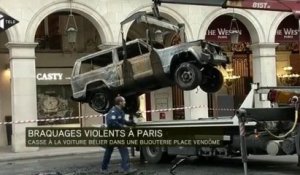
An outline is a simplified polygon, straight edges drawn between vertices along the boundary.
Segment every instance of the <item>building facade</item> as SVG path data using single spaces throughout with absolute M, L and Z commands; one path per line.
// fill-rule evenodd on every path
M 33 120 L 53 117 L 54 114 L 62 117 L 88 115 L 95 114 L 86 104 L 79 104 L 72 102 L 69 98 L 71 89 L 69 83 L 72 67 L 76 59 L 82 56 L 121 42 L 120 23 L 123 19 L 138 11 L 152 12 L 152 0 L 71 0 L 27 0 L 26 3 L 18 0 L 12 0 L 8 1 L 0 0 L 0 11 L 18 20 L 20 22 L 4 32 L 0 33 L 0 122 L 11 116 L 13 121 Z M 207 39 L 230 48 L 226 51 L 231 59 L 235 58 L 235 69 L 241 68 L 240 72 L 236 70 L 235 74 L 241 74 L 246 66 L 248 73 L 245 77 L 251 81 L 244 81 L 237 88 L 249 82 L 257 82 L 264 86 L 277 86 L 277 74 L 282 73 L 282 67 L 291 65 L 291 58 L 297 65 L 298 42 L 298 32 L 293 30 L 297 24 L 297 20 L 290 19 L 286 22 L 283 22 L 293 14 L 284 12 L 248 10 L 189 5 L 163 4 L 159 7 L 162 16 L 167 20 L 185 24 L 186 37 L 188 41 L 200 39 Z M 183 107 L 174 105 L 176 103 L 186 106 L 206 106 L 183 111 L 186 120 L 209 116 L 208 106 L 210 102 L 217 103 L 219 95 L 224 95 L 223 89 L 212 97 L 198 89 L 175 93 L 176 88 L 164 88 L 141 97 L 144 102 L 148 101 L 148 105 L 143 104 L 143 109 L 156 109 L 178 107 Z M 19 152 L 36 150 L 38 148 L 29 148 L 25 146 L 25 128 L 29 126 L 63 124 L 73 124 L 78 125 L 79 121 L 71 121 L 55 123 L 31 123 L 13 124 L 11 141 L 13 152 Z M 248 34 L 245 38 L 245 50 L 233 49 L 228 40 L 230 21 L 233 15 L 244 26 L 242 30 Z M 78 29 L 78 33 L 76 45 L 70 46 L 67 41 L 65 31 L 70 8 L 74 14 Z M 144 36 L 143 30 L 130 24 L 125 26 L 124 31 L 127 38 L 131 39 Z M 164 113 L 151 113 L 151 120 L 173 120 L 173 111 Z M 6 125 L 0 125 L 0 146 L 5 146 L 9 143 L 6 137 Z M 85 125 L 97 124 L 102 122 L 101 118 L 80 121 Z M 279 50 L 277 42 L 288 43 L 283 45 Z M 245 64 L 240 58 L 246 58 Z M 259 105 L 268 105 L 267 101 Z M 240 92 L 245 95 L 245 89 Z M 296 23 L 289 26 L 285 26 L 291 23 Z M 177 97 L 178 93 L 184 94 Z M 172 43 L 169 38 L 168 44 Z M 289 28 L 292 32 L 287 32 Z

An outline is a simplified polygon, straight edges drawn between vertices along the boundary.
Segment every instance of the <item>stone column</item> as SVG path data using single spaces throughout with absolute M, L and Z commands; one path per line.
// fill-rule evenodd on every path
M 38 43 L 13 43 L 9 42 L 6 45 L 9 50 L 10 56 L 11 83 L 11 94 L 12 116 L 12 121 L 33 120 L 37 120 L 37 108 L 36 85 L 35 57 L 35 48 Z M 37 126 L 37 123 L 26 123 L 22 124 L 12 124 L 12 152 L 20 152 L 35 151 L 39 149 L 36 147 L 26 147 L 26 133 L 25 131 L 26 127 L 32 127 Z
M 276 43 L 259 43 L 251 45 L 251 47 L 253 54 L 253 82 L 255 83 L 259 83 L 260 86 L 277 86 L 277 82 L 276 63 L 276 51 L 275 49 L 278 44 Z M 261 97 L 257 96 L 255 98 L 255 106 L 260 107 L 266 107 L 270 106 L 270 102 L 266 100 L 266 96 L 261 96 Z M 263 98 L 263 101 L 258 99 L 262 97 Z
M 184 104 L 186 107 L 193 106 L 201 106 L 201 108 L 197 108 L 187 109 L 185 111 L 185 120 L 191 120 L 201 118 L 208 118 L 208 110 L 207 105 L 208 107 L 208 102 L 207 93 L 201 90 L 199 86 L 198 88 L 195 89 L 190 91 L 184 91 Z

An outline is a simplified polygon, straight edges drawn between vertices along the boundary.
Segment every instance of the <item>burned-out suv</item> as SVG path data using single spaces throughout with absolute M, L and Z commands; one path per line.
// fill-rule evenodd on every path
M 204 91 L 210 93 L 218 91 L 221 87 L 223 83 L 223 77 L 219 70 L 214 67 L 218 65 L 224 65 L 228 62 L 228 58 L 224 54 L 219 46 L 200 40 L 182 43 L 177 45 L 159 49 L 155 49 L 142 40 L 136 39 L 125 44 L 125 46 L 118 46 L 94 53 L 81 58 L 76 61 L 73 70 L 71 80 L 71 84 L 73 92 L 73 99 L 82 102 L 87 102 L 95 111 L 104 113 L 111 107 L 112 101 L 117 94 L 121 94 L 127 98 L 127 112 L 135 112 L 139 106 L 137 96 L 143 93 L 176 84 L 183 90 L 191 90 L 199 86 Z M 123 52 L 124 48 L 127 49 Z

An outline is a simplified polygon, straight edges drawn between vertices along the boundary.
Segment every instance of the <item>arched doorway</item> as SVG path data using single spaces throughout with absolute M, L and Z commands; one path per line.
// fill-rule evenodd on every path
M 0 32 L 0 120 L 3 121 L 11 121 L 11 91 L 10 78 L 9 51 L 4 44 L 8 43 L 8 37 L 6 33 L 7 32 Z M 3 146 L 11 145 L 11 138 L 10 136 L 12 131 L 11 126 L 12 125 L 0 125 L 0 147 Z
M 300 81 L 299 78 L 291 78 L 286 77 L 280 78 L 281 75 L 290 74 L 300 74 L 300 58 L 299 45 L 298 20 L 293 16 L 295 15 L 289 15 L 282 20 L 278 27 L 276 31 L 275 38 L 275 43 L 279 43 L 279 44 L 276 49 L 276 53 L 277 57 L 276 60 L 276 64 L 278 79 L 278 84 L 281 85 L 300 85 Z M 293 70 L 288 70 L 291 69 Z
M 145 94 L 145 109 L 148 110 L 156 109 L 155 104 L 158 100 L 159 101 L 163 100 L 170 104 L 169 99 L 171 99 L 171 106 L 169 105 L 165 105 L 164 109 L 167 108 L 175 108 L 184 107 L 184 94 L 182 89 L 181 89 L 176 85 L 175 85 L 170 88 L 166 88 L 171 91 L 171 96 L 170 98 L 167 91 L 158 94 L 162 94 L 160 95 L 155 94 L 155 95 L 151 97 L 151 93 L 149 92 Z M 161 28 L 159 28 L 159 32 L 161 32 L 163 36 L 163 37 L 162 41 L 158 44 L 157 43 L 153 44 L 153 47 L 161 48 L 162 47 L 170 47 L 168 46 L 179 44 L 181 41 L 179 36 L 176 32 Z M 138 23 L 135 21 L 130 27 L 128 31 L 127 38 L 128 41 L 133 39 L 140 38 L 147 40 L 146 35 L 146 31 L 148 27 L 143 23 Z M 184 110 L 173 110 L 171 116 L 172 114 L 172 120 L 175 120 L 184 119 Z M 175 19 L 168 15 L 164 13 L 160 13 L 162 18 L 162 20 L 168 21 L 174 23 L 178 23 Z M 155 117 L 158 119 L 166 119 L 168 114 L 163 113 L 159 113 L 159 117 Z M 149 121 L 153 120 L 151 113 L 147 113 L 146 116 L 146 120 Z M 153 31 L 150 33 L 154 34 L 158 31 L 157 28 L 152 28 L 153 30 L 157 30 L 157 31 Z M 151 100 L 156 102 L 151 104 Z M 156 36 L 150 36 L 153 38 Z
M 73 66 L 76 59 L 99 50 L 98 47 L 102 42 L 98 32 L 94 25 L 89 20 L 77 13 L 73 13 L 77 26 L 77 39 L 76 43 L 71 45 L 68 41 L 66 32 L 66 28 L 69 12 L 65 11 L 60 11 L 51 14 L 44 18 L 38 26 L 35 35 L 35 40 L 38 44 L 35 50 L 36 52 L 36 71 L 37 93 L 37 113 L 38 119 L 48 119 L 60 117 L 66 118 L 74 116 L 80 116 L 95 113 L 85 104 L 80 104 L 72 100 L 71 101 L 72 92 L 70 84 L 70 78 Z M 74 119 L 70 120 L 64 120 L 41 122 L 37 123 L 40 125 L 65 124 L 79 124 L 78 119 Z
M 205 38 L 206 40 L 220 45 L 227 54 L 229 56 L 230 62 L 226 69 L 219 67 L 225 77 L 229 74 L 240 76 L 241 77 L 235 80 L 231 80 L 225 79 L 223 88 L 218 92 L 214 94 L 208 94 L 208 104 L 209 108 L 224 108 L 235 109 L 239 107 L 245 98 L 247 94 L 250 90 L 250 84 L 252 81 L 252 65 L 251 52 L 249 47 L 251 43 L 251 40 L 249 32 L 244 24 L 240 20 L 236 19 L 239 30 L 239 41 L 236 45 L 231 43 L 229 30 L 230 28 L 230 21 L 232 20 L 232 16 L 228 15 L 221 15 L 214 20 L 209 26 Z M 215 110 L 217 111 L 210 110 L 209 113 L 210 116 L 216 116 L 233 115 L 233 111 L 223 111 Z

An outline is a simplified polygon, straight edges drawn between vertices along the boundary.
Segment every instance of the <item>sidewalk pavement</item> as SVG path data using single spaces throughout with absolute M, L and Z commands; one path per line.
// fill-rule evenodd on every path
M 104 152 L 104 148 L 98 147 L 40 147 L 38 151 L 28 152 L 16 153 L 11 151 L 11 147 L 7 146 L 8 147 L 0 147 L 0 162 L 3 162 L 17 160 L 31 159 L 42 158 L 55 157 L 60 156 L 64 156 L 80 154 L 97 153 Z

